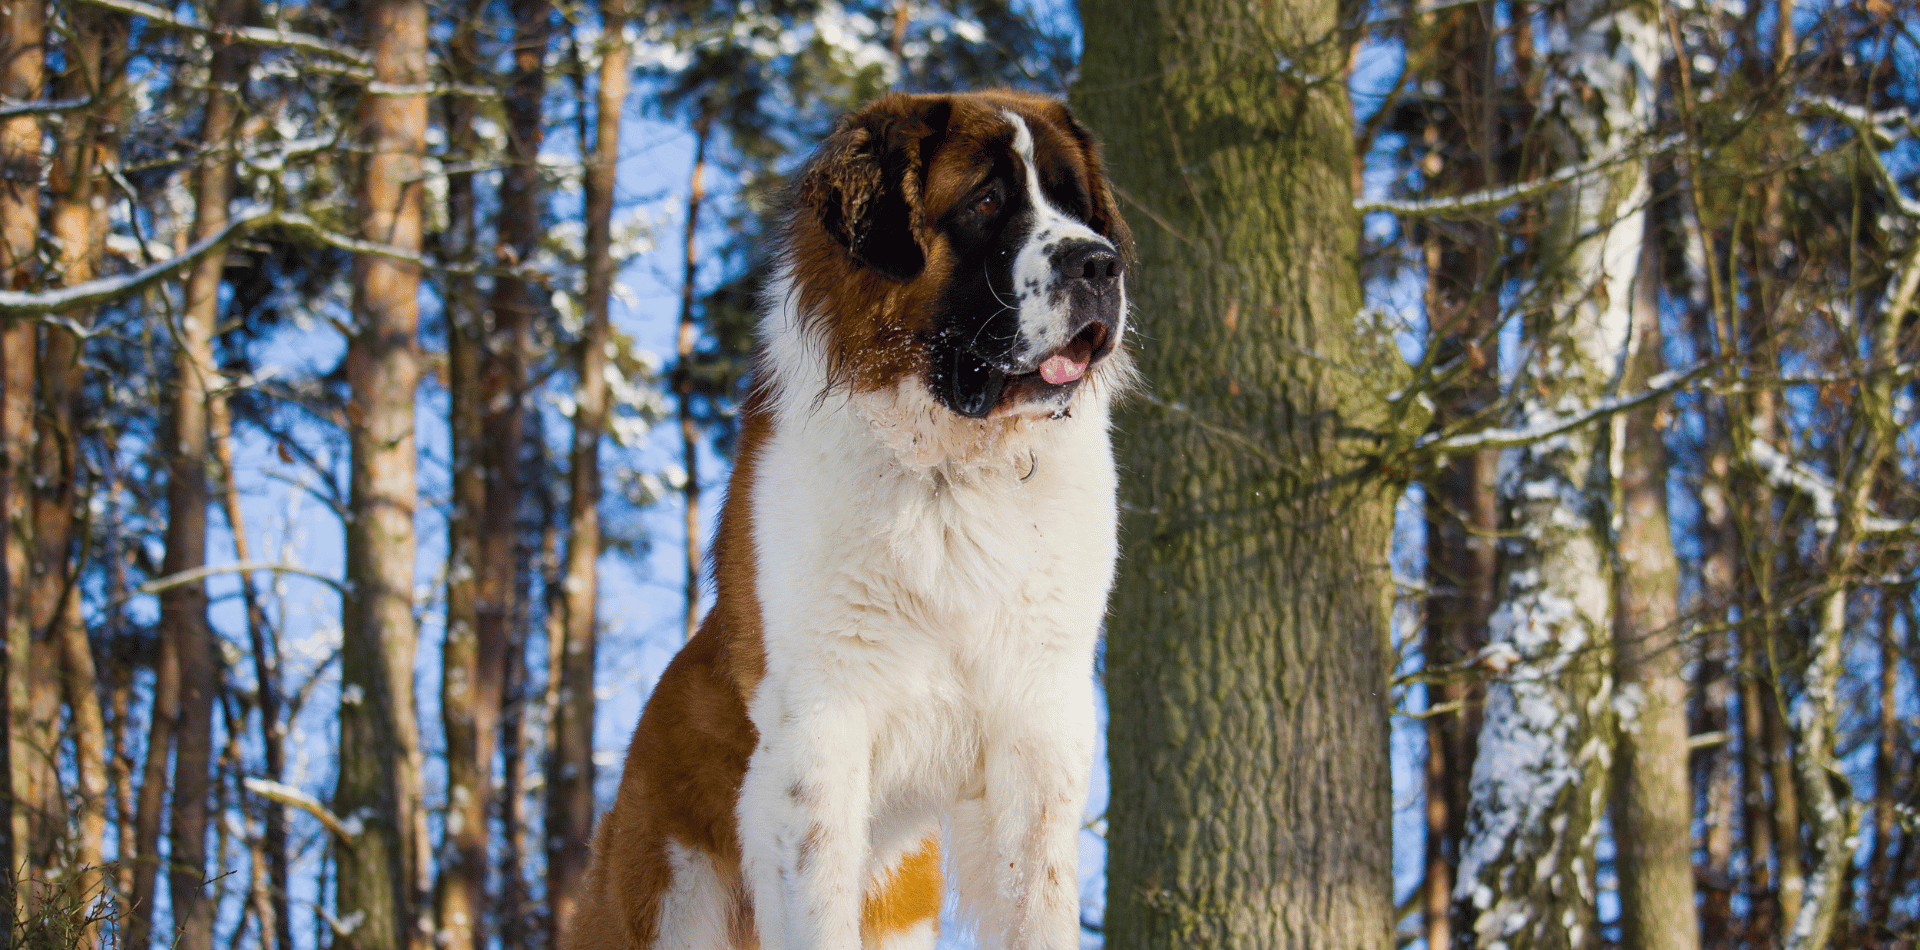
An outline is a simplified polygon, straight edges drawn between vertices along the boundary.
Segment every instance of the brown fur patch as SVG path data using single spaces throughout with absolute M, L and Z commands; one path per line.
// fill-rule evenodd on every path
M 862 907 L 862 941 L 866 946 L 875 946 L 885 936 L 906 930 L 928 919 L 937 919 L 941 905 L 940 841 L 936 835 L 927 837 L 918 849 L 902 858 L 885 879 L 865 894 Z

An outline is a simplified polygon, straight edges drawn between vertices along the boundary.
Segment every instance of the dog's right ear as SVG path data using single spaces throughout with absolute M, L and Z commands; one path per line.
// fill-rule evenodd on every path
M 918 236 L 922 226 L 922 189 L 925 173 L 923 157 L 945 132 L 953 111 L 950 99 L 894 95 L 843 119 L 802 173 L 798 194 L 800 213 L 814 215 L 821 225 L 855 260 L 898 282 L 914 279 L 926 265 L 925 249 Z

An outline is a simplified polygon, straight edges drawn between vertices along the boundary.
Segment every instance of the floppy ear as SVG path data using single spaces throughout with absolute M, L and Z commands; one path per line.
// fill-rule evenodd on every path
M 945 130 L 951 115 L 950 100 L 897 97 L 887 98 L 842 121 L 802 173 L 798 193 L 800 212 L 814 215 L 822 226 L 855 260 L 898 282 L 914 279 L 926 265 L 925 250 L 918 237 L 922 222 L 921 194 L 925 171 L 923 157 Z

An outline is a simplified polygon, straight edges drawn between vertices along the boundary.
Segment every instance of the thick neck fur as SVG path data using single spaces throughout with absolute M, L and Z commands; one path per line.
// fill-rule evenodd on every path
M 776 429 L 790 431 L 835 417 L 865 429 L 893 466 L 959 482 L 1005 475 L 1030 476 L 1034 465 L 1056 447 L 1060 437 L 1089 425 L 1104 430 L 1112 397 L 1130 387 L 1133 377 L 1132 360 L 1121 350 L 1091 371 L 1064 413 L 1010 411 L 979 420 L 960 416 L 939 403 L 918 373 L 910 373 L 888 385 L 864 391 L 830 375 L 826 341 L 819 338 L 822 318 L 802 319 L 801 300 L 785 267 L 768 295 L 761 333 L 768 346 L 763 365 Z

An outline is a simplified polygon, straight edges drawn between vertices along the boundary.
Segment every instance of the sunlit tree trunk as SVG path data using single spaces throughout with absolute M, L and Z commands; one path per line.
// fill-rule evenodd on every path
M 84 566 L 86 517 L 82 515 L 79 396 L 83 380 L 80 338 L 68 329 L 47 328 L 44 333 L 38 487 L 41 494 L 35 541 L 40 553 L 36 613 L 59 648 L 59 664 L 72 744 L 78 810 L 72 853 L 78 867 L 80 892 L 94 898 L 105 890 L 104 847 L 108 789 L 105 725 L 93 655 L 80 609 L 79 569 Z M 55 265 L 59 282 L 71 286 L 97 274 L 107 225 L 103 202 L 95 202 L 114 163 L 120 73 L 127 36 L 124 19 L 90 7 L 69 10 L 66 68 L 55 85 L 60 99 L 92 99 L 98 107 L 66 122 L 49 179 L 53 200 L 49 223 L 61 253 Z M 91 948 L 98 939 L 98 924 L 88 918 L 74 929 L 79 948 Z M 68 316 L 84 324 L 91 314 L 71 312 Z
M 1578 950 L 1599 945 L 1594 847 L 1607 801 L 1612 683 L 1614 481 L 1620 465 L 1615 435 L 1601 423 L 1519 448 L 1502 485 L 1507 536 L 1500 571 L 1500 603 L 1490 623 L 1490 638 L 1507 670 L 1489 685 L 1459 887 L 1476 912 L 1474 928 L 1479 946 L 1501 944 L 1513 950 Z M 1520 382 L 1522 418 L 1578 411 L 1617 390 L 1630 349 L 1635 281 L 1641 258 L 1648 185 L 1644 161 L 1624 154 L 1621 161 L 1575 179 L 1552 195 L 1539 245 L 1546 305 L 1526 326 L 1532 376 Z M 1654 11 L 1632 0 L 1572 0 L 1553 15 L 1563 51 L 1560 69 L 1542 85 L 1541 107 L 1554 160 L 1562 167 L 1631 148 L 1653 120 L 1651 92 L 1660 57 Z
M 1615 486 L 1616 563 L 1613 641 L 1620 716 L 1614 778 L 1613 823 L 1623 945 L 1648 950 L 1698 950 L 1700 943 L 1694 888 L 1686 667 L 1688 658 L 1679 601 L 1680 568 L 1671 537 L 1667 507 L 1667 456 L 1658 419 L 1665 407 L 1652 403 L 1618 417 L 1620 475 Z M 1634 345 L 1622 385 L 1627 392 L 1643 389 L 1662 368 L 1655 231 L 1649 227 L 1634 296 Z
M 1351 182 L 1352 142 L 1337 5 L 1326 0 L 1282 0 L 1253 6 L 1212 0 L 1082 1 L 1086 56 L 1073 96 L 1085 122 L 1105 137 L 1114 181 L 1141 236 L 1129 292 L 1146 329 L 1131 340 L 1149 389 L 1116 419 L 1122 488 L 1121 557 L 1106 650 L 1112 777 L 1105 943 L 1113 948 L 1383 948 L 1391 946 L 1387 645 L 1392 484 L 1368 468 L 1358 433 L 1388 431 L 1389 354 L 1358 319 Z
M 33 406 L 38 355 L 35 324 L 24 318 L 0 318 L 0 447 L 8 480 L 6 497 L 0 499 L 0 515 L 4 520 L 8 596 L 3 617 L 9 658 L 7 679 L 9 787 L 3 791 L 9 820 L 8 886 L 28 867 L 37 809 L 32 784 L 47 751 L 30 718 L 34 703 L 29 563 L 32 549 L 32 455 L 34 444 Z M 0 120 L 0 237 L 0 273 L 7 288 L 31 289 L 40 279 L 36 250 L 42 182 L 40 121 L 30 114 Z M 11 0 L 0 7 L 0 94 L 11 101 L 32 102 L 40 97 L 44 80 L 46 13 L 45 0 Z
M 599 513 L 600 479 L 599 452 L 607 421 L 611 291 L 614 274 L 611 230 L 622 119 L 628 86 L 625 0 L 603 1 L 594 143 L 584 177 L 586 224 L 586 319 L 577 353 L 577 390 L 573 420 L 567 538 L 562 586 L 564 603 L 562 635 L 549 676 L 559 680 L 548 756 L 546 833 L 550 947 L 567 930 L 591 855 L 591 833 L 595 807 L 593 752 L 594 672 L 597 653 L 597 562 L 601 545 Z
M 345 601 L 338 781 L 333 809 L 359 826 L 354 846 L 337 849 L 336 917 L 357 921 L 351 938 L 357 950 L 417 950 L 430 944 L 431 927 L 416 924 L 420 907 L 417 826 L 421 807 L 421 757 L 413 685 L 416 632 L 413 613 L 416 487 L 415 392 L 420 372 L 417 348 L 420 266 L 412 260 L 362 252 L 355 258 L 353 307 L 356 321 L 347 356 L 350 391 L 351 494 L 346 547 L 347 594 Z M 381 88 L 368 88 L 360 110 L 360 142 L 368 150 L 359 195 L 363 238 L 414 255 L 422 249 L 422 156 L 425 150 L 428 17 L 424 0 L 376 0 L 366 7 L 364 26 Z

